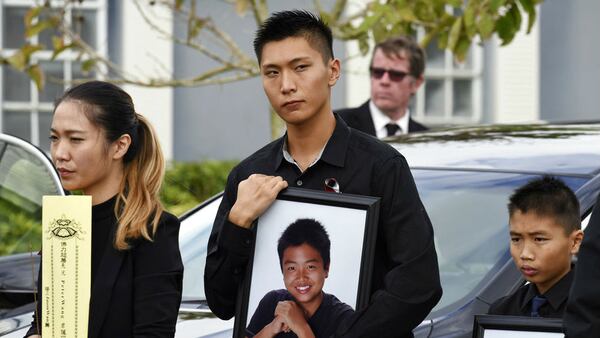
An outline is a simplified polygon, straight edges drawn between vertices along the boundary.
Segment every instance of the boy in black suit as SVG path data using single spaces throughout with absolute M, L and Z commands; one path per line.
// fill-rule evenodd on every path
M 544 177 L 528 183 L 514 192 L 508 206 L 510 217 L 510 251 L 516 265 L 529 283 L 522 286 L 514 293 L 496 301 L 490 306 L 489 314 L 557 318 L 561 318 L 564 312 L 573 276 L 571 261 L 573 255 L 577 254 L 583 235 L 579 211 L 579 203 L 573 192 L 558 178 Z

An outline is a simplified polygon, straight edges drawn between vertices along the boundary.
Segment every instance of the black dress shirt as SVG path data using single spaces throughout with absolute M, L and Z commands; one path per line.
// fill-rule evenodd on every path
M 367 308 L 356 312 L 351 319 L 340 325 L 337 335 L 380 337 L 412 337 L 412 331 L 427 315 L 442 295 L 437 260 L 433 239 L 433 230 L 428 216 L 422 204 L 405 158 L 393 148 L 368 135 L 350 128 L 336 114 L 336 126 L 319 160 L 303 172 L 284 159 L 282 150 L 285 136 L 267 145 L 243 161 L 230 173 L 222 201 L 216 217 L 208 244 L 205 277 L 206 298 L 211 309 L 218 317 L 229 320 L 234 314 L 238 288 L 243 279 L 250 256 L 254 238 L 253 231 L 235 225 L 228 221 L 228 213 L 236 200 L 238 183 L 254 173 L 282 176 L 289 185 L 308 189 L 323 190 L 325 179 L 336 178 L 341 193 L 345 193 L 381 197 L 381 203 L 372 279 L 372 293 L 371 302 Z
M 520 287 L 515 293 L 496 300 L 490 307 L 489 314 L 496 315 L 527 316 L 531 316 L 532 306 L 532 299 L 536 296 L 540 296 L 536 286 L 531 282 Z M 547 302 L 542 305 L 539 310 L 539 316 L 546 318 L 562 318 L 566 306 L 570 288 L 573 280 L 573 268 L 568 273 L 546 292 L 542 295 L 546 298 Z
M 600 197 L 599 196 L 589 223 L 585 231 L 585 235 L 578 256 L 577 270 L 575 272 L 573 285 L 564 318 L 565 333 L 568 338 L 577 338 L 600 337 L 600 287 L 598 287 L 600 282 Z
M 316 338 L 329 337 L 335 333 L 338 323 L 349 317 L 354 311 L 350 306 L 340 301 L 337 297 L 323 292 L 323 298 L 321 303 L 314 314 L 306 320 Z M 279 290 L 273 290 L 266 294 L 261 300 L 254 314 L 253 315 L 246 331 L 247 337 L 253 337 L 265 327 L 273 321 L 275 309 L 280 301 L 289 301 L 294 300 L 291 294 L 284 288 Z M 292 332 L 281 332 L 274 337 L 279 338 L 297 338 L 296 334 Z

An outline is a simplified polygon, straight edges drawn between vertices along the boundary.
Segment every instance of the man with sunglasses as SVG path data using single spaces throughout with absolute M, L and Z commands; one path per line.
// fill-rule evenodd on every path
M 385 40 L 375 46 L 370 67 L 371 87 L 371 99 L 366 102 L 359 107 L 340 110 L 338 114 L 347 122 L 349 126 L 379 138 L 427 130 L 426 127 L 410 118 L 410 113 L 408 107 L 411 98 L 417 91 L 424 81 L 425 53 L 415 41 L 407 37 L 396 37 Z

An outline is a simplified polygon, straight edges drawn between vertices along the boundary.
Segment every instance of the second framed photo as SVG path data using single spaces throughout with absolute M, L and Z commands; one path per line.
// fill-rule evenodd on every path
M 518 338 L 522 337 L 535 338 L 562 338 L 565 336 L 562 331 L 562 319 L 541 318 L 512 316 L 486 315 L 475 315 L 474 320 L 473 338 Z
M 347 313 L 365 307 L 369 301 L 371 275 L 377 229 L 379 206 L 378 198 L 301 189 L 289 188 L 283 192 L 266 212 L 259 218 L 255 227 L 256 237 L 253 254 L 237 307 L 234 333 L 235 337 L 254 336 L 274 319 L 274 313 L 278 300 L 289 300 L 301 307 L 319 307 L 318 318 L 312 325 L 337 325 L 328 319 L 338 318 L 335 313 L 325 313 L 329 311 L 343 311 Z M 281 326 L 289 331 L 289 327 Z

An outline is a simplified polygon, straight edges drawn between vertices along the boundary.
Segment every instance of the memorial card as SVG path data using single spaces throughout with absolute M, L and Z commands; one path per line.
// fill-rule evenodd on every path
M 43 196 L 42 224 L 43 228 L 42 253 L 42 300 L 42 313 L 41 324 L 43 337 L 70 338 L 83 337 L 87 336 L 91 282 L 91 196 Z

